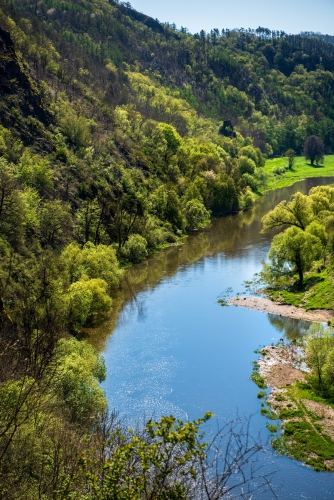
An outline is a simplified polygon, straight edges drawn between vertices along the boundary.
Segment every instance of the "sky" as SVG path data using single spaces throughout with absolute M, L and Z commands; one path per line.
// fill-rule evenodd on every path
M 196 33 L 202 29 L 209 31 L 214 28 L 255 28 L 260 26 L 275 30 L 282 30 L 288 33 L 299 33 L 303 31 L 318 31 L 324 34 L 334 35 L 334 0 L 130 0 L 132 7 L 162 22 L 175 23 L 179 29 L 182 26 L 188 28 L 191 33 Z

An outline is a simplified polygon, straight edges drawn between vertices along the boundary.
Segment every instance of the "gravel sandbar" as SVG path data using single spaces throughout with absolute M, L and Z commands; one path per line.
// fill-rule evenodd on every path
M 246 296 L 241 296 L 229 299 L 228 304 L 269 313 L 297 319 L 300 320 L 320 322 L 327 322 L 334 318 L 334 310 L 311 310 L 307 311 L 302 308 L 277 303 L 265 298 Z

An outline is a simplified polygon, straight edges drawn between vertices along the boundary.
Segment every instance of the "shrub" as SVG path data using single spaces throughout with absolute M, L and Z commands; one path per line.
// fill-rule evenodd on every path
M 131 262 L 139 262 L 143 260 L 147 255 L 147 242 L 145 238 L 138 234 L 132 234 L 126 242 L 123 247 L 121 253 L 124 258 Z
M 251 379 L 259 388 L 263 389 L 267 388 L 266 384 L 263 377 L 257 372 L 255 370 L 250 377 L 250 381 Z
M 206 209 L 204 205 L 201 201 L 194 199 L 191 200 L 186 203 L 186 213 L 187 225 L 188 229 L 193 229 L 197 227 L 203 226 L 207 224 L 209 220 L 210 216 L 210 212 Z
M 245 156 L 241 156 L 239 159 L 239 164 L 240 174 L 242 175 L 246 173 L 249 174 L 253 174 L 255 171 L 256 167 L 256 163 L 251 159 Z

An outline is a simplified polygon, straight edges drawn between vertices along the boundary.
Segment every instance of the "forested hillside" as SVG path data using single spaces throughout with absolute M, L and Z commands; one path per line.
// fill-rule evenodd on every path
M 89 498 L 105 498 L 96 490 L 106 455 L 100 456 L 101 446 L 111 447 L 106 422 L 102 417 L 106 402 L 98 384 L 105 376 L 105 366 L 92 347 L 75 339 L 83 326 L 100 322 L 111 309 L 113 292 L 119 286 L 125 264 L 138 262 L 156 248 L 173 243 L 193 229 L 205 226 L 212 216 L 219 216 L 248 208 L 266 184 L 265 159 L 291 148 L 300 153 L 307 135 L 316 134 L 322 138 L 328 153 L 334 149 L 334 46 L 321 39 L 308 36 L 292 36 L 259 28 L 253 31 L 214 30 L 193 35 L 161 23 L 133 10 L 130 5 L 107 0 L 43 1 L 0 1 L 0 374 L 0 499 Z M 158 427 L 148 427 L 145 441 L 133 451 L 133 436 L 113 434 L 113 446 L 128 457 L 139 456 L 163 434 L 167 448 L 183 427 L 171 420 Z M 177 449 L 199 464 L 204 452 L 195 446 L 196 424 L 176 441 Z M 127 478 L 129 462 L 124 458 L 123 471 L 115 471 L 111 469 Z M 86 461 L 87 449 L 95 450 L 91 463 Z M 140 491 L 146 480 L 144 473 L 136 483 Z M 187 478 L 193 475 L 190 464 Z

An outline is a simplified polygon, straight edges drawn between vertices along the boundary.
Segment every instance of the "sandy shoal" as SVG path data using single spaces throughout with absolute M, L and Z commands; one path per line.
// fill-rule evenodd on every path
M 241 296 L 229 299 L 228 304 L 269 313 L 302 320 L 320 322 L 329 322 L 334 316 L 334 310 L 311 310 L 307 311 L 302 308 L 277 303 L 265 298 L 245 296 Z

